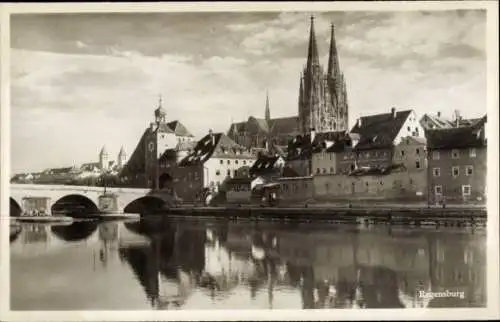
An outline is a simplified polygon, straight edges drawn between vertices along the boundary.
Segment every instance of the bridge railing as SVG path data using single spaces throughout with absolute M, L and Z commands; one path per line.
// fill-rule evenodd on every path
M 64 185 L 50 185 L 28 184 L 10 184 L 10 188 L 13 190 L 22 190 L 57 191 L 82 191 L 103 192 L 130 193 L 136 193 L 145 194 L 149 193 L 152 189 L 138 188 L 130 188 L 118 187 L 120 188 L 108 187 L 86 186 Z

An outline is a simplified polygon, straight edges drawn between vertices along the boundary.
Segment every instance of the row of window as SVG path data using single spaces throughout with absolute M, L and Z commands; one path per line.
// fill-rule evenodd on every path
M 281 190 L 284 192 L 291 192 L 296 193 L 299 189 L 299 184 L 297 183 L 283 183 L 281 186 Z M 304 182 L 301 184 L 303 189 L 307 189 L 308 187 L 308 183 Z
M 458 166 L 453 166 L 452 169 L 452 175 L 454 178 L 459 177 L 460 173 L 460 167 Z M 469 176 L 473 175 L 473 166 L 471 165 L 467 165 L 469 166 L 465 166 L 464 173 L 467 176 Z M 436 177 L 440 177 L 441 173 L 441 169 L 438 167 L 434 168 L 433 169 L 433 176 Z
M 451 150 L 451 155 L 452 159 L 460 159 L 460 150 L 456 149 L 452 149 L 454 150 Z M 442 151 L 433 151 L 432 154 L 432 159 L 435 160 L 439 160 L 440 158 L 440 152 Z M 476 149 L 474 148 L 470 148 L 469 151 L 469 157 L 474 158 L 476 157 Z
M 229 169 L 227 169 L 226 174 L 226 176 L 231 176 L 231 170 Z M 221 171 L 220 170 L 216 170 L 215 175 L 216 173 L 216 177 L 217 176 L 221 175 Z M 233 170 L 233 176 L 236 176 L 237 174 L 237 170 Z M 242 174 L 244 174 L 247 172 L 243 170 L 242 169 Z
M 467 196 L 471 195 L 471 186 L 469 185 L 462 185 L 461 190 L 461 192 L 463 196 Z M 442 185 L 435 185 L 434 188 L 435 195 L 440 196 L 443 194 L 443 189 Z
M 238 165 L 239 164 L 239 160 L 234 160 L 234 164 Z M 242 164 L 245 165 L 247 164 L 247 160 L 242 160 Z M 228 165 L 231 164 L 231 160 L 227 160 L 226 162 Z M 224 164 L 224 160 L 220 160 L 220 164 Z M 252 163 L 252 161 L 249 160 L 248 163 L 250 166 Z

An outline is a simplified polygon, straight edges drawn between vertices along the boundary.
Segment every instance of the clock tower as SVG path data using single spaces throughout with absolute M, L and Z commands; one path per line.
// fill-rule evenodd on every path
M 146 174 L 147 186 L 153 189 L 157 189 L 159 184 L 158 180 L 159 176 L 159 165 L 158 161 L 160 156 L 166 149 L 170 149 L 175 147 L 177 143 L 177 139 L 175 134 L 167 124 L 166 119 L 167 114 L 162 105 L 162 97 L 160 96 L 158 108 L 154 111 L 155 122 L 151 123 L 146 136 L 145 145 L 145 156 Z

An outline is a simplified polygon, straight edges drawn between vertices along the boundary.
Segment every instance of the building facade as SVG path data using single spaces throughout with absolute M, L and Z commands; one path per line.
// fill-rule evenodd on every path
M 227 180 L 238 176 L 238 171 L 241 167 L 250 166 L 254 163 L 255 159 L 249 150 L 237 144 L 223 133 L 214 133 L 210 133 L 198 141 L 192 152 L 179 162 L 172 174 L 175 185 L 175 192 L 182 200 L 197 200 L 207 190 L 215 192 L 224 191 L 224 185 Z
M 194 137 L 186 128 L 183 124 L 178 121 L 167 122 L 167 113 L 160 98 L 159 105 L 154 114 L 155 121 L 145 130 L 134 151 L 119 174 L 122 180 L 127 186 L 136 187 L 158 189 L 160 188 L 160 176 L 165 175 L 161 171 L 161 163 L 170 162 L 165 160 L 159 161 L 160 157 L 164 154 L 166 150 L 175 150 L 177 160 L 187 153 L 194 142 Z
M 427 131 L 428 157 L 428 169 L 427 173 L 428 189 L 428 196 L 430 203 L 485 203 L 486 194 L 487 143 L 485 136 L 486 115 L 481 120 L 472 126 L 433 130 Z

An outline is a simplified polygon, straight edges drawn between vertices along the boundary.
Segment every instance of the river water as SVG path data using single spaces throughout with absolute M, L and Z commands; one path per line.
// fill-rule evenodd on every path
M 11 310 L 96 310 L 177 309 L 276 309 L 329 308 L 486 307 L 486 244 L 485 231 L 468 228 L 400 228 L 384 226 L 363 227 L 319 223 L 235 222 L 151 217 L 146 220 L 95 222 L 74 222 L 70 224 L 21 224 L 21 231 L 11 237 Z

